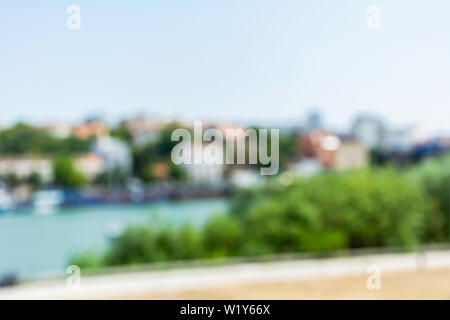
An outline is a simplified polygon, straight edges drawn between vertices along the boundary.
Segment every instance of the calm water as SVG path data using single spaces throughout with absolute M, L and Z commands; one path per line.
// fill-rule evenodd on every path
M 208 216 L 225 210 L 227 205 L 226 200 L 220 199 L 212 200 L 195 200 L 147 204 L 113 205 L 107 205 L 66 209 L 61 209 L 52 215 L 20 214 L 6 214 L 0 215 L 0 274 L 13 271 L 21 275 L 29 275 L 42 272 L 59 271 L 63 270 L 72 254 L 86 250 L 103 250 L 108 244 L 107 231 L 113 229 L 122 228 L 128 225 L 138 223 L 148 223 L 159 224 L 163 223 L 180 224 L 188 222 L 194 225 L 198 225 L 205 221 Z

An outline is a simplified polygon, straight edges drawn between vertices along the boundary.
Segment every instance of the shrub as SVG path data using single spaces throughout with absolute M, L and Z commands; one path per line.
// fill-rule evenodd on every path
M 419 186 L 406 177 L 392 170 L 379 169 L 352 171 L 337 175 L 319 176 L 310 180 L 303 189 L 311 203 L 317 206 L 324 224 L 331 228 L 343 231 L 347 234 L 349 246 L 353 248 L 367 247 L 398 246 L 410 247 L 417 244 L 419 240 L 425 207 L 425 200 Z
M 110 249 L 105 255 L 104 262 L 107 265 L 134 264 L 146 263 L 162 261 L 199 258 L 203 256 L 203 250 L 202 243 L 199 232 L 188 225 L 178 228 L 170 226 L 165 226 L 160 229 L 156 229 L 149 225 L 129 227 L 114 243 Z
M 81 172 L 76 168 L 72 158 L 68 156 L 58 156 L 54 161 L 53 165 L 54 177 L 54 182 L 58 185 L 60 185 L 71 188 L 76 188 L 82 186 L 85 182 L 85 178 Z
M 428 229 L 424 230 L 429 197 L 422 190 L 429 190 L 430 197 L 435 198 L 440 210 L 445 206 L 445 194 L 441 193 L 443 185 L 440 179 L 427 181 L 424 188 L 419 184 L 419 179 L 412 175 L 400 173 L 391 169 L 362 170 L 321 174 L 308 179 L 299 179 L 287 187 L 273 182 L 269 186 L 240 191 L 233 200 L 230 212 L 212 217 L 203 226 L 196 229 L 189 226 L 177 227 L 168 226 L 157 228 L 149 225 L 130 227 L 116 240 L 101 261 L 107 265 L 145 263 L 159 261 L 204 258 L 215 258 L 244 255 L 255 255 L 291 252 L 319 252 L 352 248 L 397 246 L 410 248 L 418 244 L 420 240 L 428 240 L 429 234 L 435 228 L 442 232 L 442 222 L 436 226 L 426 225 Z
M 428 209 L 425 216 L 423 240 L 429 242 L 445 242 L 450 241 L 449 236 L 450 224 L 449 226 L 450 204 L 450 155 L 447 155 L 432 159 L 428 159 L 410 171 L 410 176 L 418 182 L 422 187 L 428 199 Z
M 244 239 L 243 234 L 243 227 L 241 221 L 230 215 L 225 214 L 211 217 L 205 225 L 203 229 L 203 234 L 204 246 L 206 250 L 206 255 L 209 257 L 216 257 L 214 258 L 238 255 Z
M 103 257 L 99 252 L 91 251 L 87 251 L 85 252 L 76 254 L 71 257 L 69 261 L 69 265 L 75 265 L 82 269 L 87 268 L 99 268 L 103 266 L 104 264 Z
M 333 250 L 349 246 L 354 248 L 374 246 L 412 246 L 418 243 L 421 222 L 425 208 L 424 199 L 418 186 L 405 177 L 390 170 L 364 170 L 333 174 L 322 174 L 306 180 L 301 180 L 286 188 L 284 192 L 270 196 L 249 206 L 244 216 L 248 216 L 248 227 L 249 241 L 259 242 L 269 252 Z
M 246 243 L 245 253 L 250 255 L 275 253 L 292 252 L 327 251 L 345 248 L 347 240 L 344 232 L 330 229 L 322 223 L 319 212 L 315 206 L 302 199 L 302 195 L 293 192 L 285 195 L 280 200 L 278 197 L 261 202 L 255 205 L 250 211 L 246 225 Z

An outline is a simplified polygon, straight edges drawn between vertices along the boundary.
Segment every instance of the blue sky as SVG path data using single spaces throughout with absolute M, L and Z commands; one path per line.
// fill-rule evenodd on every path
M 1 0 L 0 8 L 0 122 L 9 123 L 19 120 L 38 122 L 59 121 L 77 121 L 88 115 L 102 115 L 111 120 L 141 112 L 157 115 L 174 115 L 197 119 L 214 119 L 267 122 L 299 121 L 306 111 L 315 105 L 321 109 L 328 123 L 337 127 L 345 127 L 357 111 L 377 112 L 395 124 L 421 123 L 428 132 L 449 131 L 450 123 L 450 0 L 353 1 L 245 0 L 102 1 L 98 0 L 42 1 Z M 371 4 L 377 4 L 382 10 L 382 28 L 379 32 L 366 28 L 366 8 Z M 81 30 L 69 30 L 66 26 L 66 9 L 71 3 L 81 7 Z

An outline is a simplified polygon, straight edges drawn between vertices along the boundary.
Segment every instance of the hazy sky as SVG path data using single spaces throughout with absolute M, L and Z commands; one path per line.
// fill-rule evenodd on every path
M 277 1 L 273 0 L 226 0 L 116 1 L 70 0 L 39 1 L 1 0 L 0 8 L 0 122 L 9 123 L 22 119 L 36 122 L 55 121 L 77 121 L 88 115 L 97 114 L 113 119 L 138 112 L 212 119 L 271 121 L 296 121 L 313 105 L 321 109 L 328 123 L 338 126 L 346 126 L 356 111 L 378 112 L 394 124 L 422 123 L 426 130 L 447 130 L 450 126 L 450 0 L 400 0 L 396 1 L 364 0 Z M 81 30 L 69 30 L 66 26 L 66 9 L 71 3 L 81 7 Z M 366 25 L 367 8 L 371 3 L 381 7 L 381 31 L 370 30 Z

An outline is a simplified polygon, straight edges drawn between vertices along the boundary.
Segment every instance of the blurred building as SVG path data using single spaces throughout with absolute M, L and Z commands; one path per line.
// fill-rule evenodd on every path
M 354 138 L 365 146 L 370 149 L 375 149 L 383 147 L 386 135 L 386 127 L 382 119 L 377 116 L 373 115 L 359 115 L 355 120 L 352 126 L 351 133 Z
M 91 181 L 99 175 L 107 170 L 105 161 L 100 155 L 93 153 L 89 153 L 80 155 L 75 158 L 75 165 L 78 170 L 83 173 L 84 177 L 89 181 Z
M 0 176 L 4 176 L 13 175 L 19 179 L 24 179 L 29 178 L 33 174 L 38 174 L 42 182 L 46 183 L 50 182 L 53 178 L 53 174 L 52 163 L 51 159 L 43 157 L 23 156 L 17 156 L 15 157 L 0 157 Z
M 424 137 L 421 133 L 420 127 L 417 125 L 410 125 L 402 128 L 398 128 L 387 131 L 384 144 L 384 149 L 389 152 L 407 153 L 412 151 L 416 145 L 423 143 L 425 141 Z
M 152 173 L 155 178 L 161 180 L 166 180 L 169 176 L 170 170 L 167 164 L 168 163 L 160 162 L 159 162 L 152 165 L 151 168 Z
M 99 137 L 107 135 L 109 131 L 107 125 L 103 121 L 94 119 L 96 120 L 89 120 L 81 124 L 77 125 L 72 128 L 72 133 L 77 137 L 83 139 L 85 139 L 93 137 Z
M 42 130 L 46 131 L 53 136 L 59 138 L 65 138 L 69 137 L 72 133 L 72 126 L 68 124 L 59 123 L 57 124 L 53 124 L 41 127 Z
M 101 157 L 104 161 L 105 166 L 106 170 L 110 171 L 115 170 L 119 170 L 125 174 L 131 173 L 132 167 L 132 155 L 129 146 L 121 140 L 108 136 L 104 136 L 97 139 L 94 143 L 92 147 L 92 151 Z
M 167 122 L 153 119 L 144 116 L 123 120 L 120 125 L 127 130 L 131 135 L 133 140 L 133 144 L 138 145 L 143 145 L 157 139 L 159 135 L 161 130 L 167 125 Z
M 416 145 L 413 150 L 412 154 L 415 159 L 421 159 L 421 158 L 438 154 L 448 152 L 450 151 L 450 138 L 438 137 L 439 138 L 430 139 Z
M 370 160 L 369 150 L 363 145 L 357 141 L 353 140 L 342 140 L 340 146 L 335 152 L 333 168 L 337 170 L 344 170 L 348 169 L 361 168 L 366 166 L 369 164 Z
M 209 129 L 214 129 L 219 130 L 223 137 L 223 142 L 230 141 L 234 141 L 236 145 L 236 142 L 241 141 L 246 138 L 245 132 L 246 128 L 241 126 L 230 123 L 222 122 L 210 122 L 206 121 L 202 123 L 203 125 L 203 130 L 205 131 Z
M 299 142 L 300 152 L 303 158 L 312 158 L 316 160 L 322 167 L 327 168 L 331 168 L 334 163 L 334 156 L 335 152 L 339 147 L 341 142 L 339 138 L 334 134 L 321 129 L 317 129 L 310 132 L 303 134 L 299 137 Z
M 33 191 L 33 189 L 30 185 L 26 184 L 19 184 L 12 189 L 12 193 L 14 201 L 17 203 L 25 202 L 25 201 L 29 200 L 32 195 Z
M 248 168 L 250 169 L 233 169 L 230 174 L 229 177 L 229 181 L 230 181 L 232 185 L 239 187 L 248 187 L 260 184 L 262 181 L 263 177 L 260 175 L 258 170 L 252 169 Z
M 219 163 L 223 163 L 223 155 L 214 153 L 209 155 L 209 163 L 202 161 L 198 164 L 193 161 L 189 164 L 184 164 L 182 165 L 189 179 L 193 182 L 198 183 L 215 184 L 219 184 L 223 182 L 224 178 L 224 165 Z M 192 151 L 192 160 L 196 159 L 195 158 L 195 153 L 196 149 L 194 144 L 191 149 Z M 212 157 L 216 157 L 215 159 Z
M 293 173 L 298 176 L 304 177 L 308 177 L 318 173 L 322 171 L 323 169 L 319 162 L 316 159 L 312 158 L 305 158 L 292 162 L 289 167 L 289 171 Z
M 215 184 L 219 184 L 223 182 L 223 165 L 215 164 L 210 164 L 202 163 L 200 164 L 184 164 L 183 167 L 187 174 L 187 175 L 192 182 L 198 183 Z
M 303 175 L 310 175 L 321 170 L 319 168 L 340 170 L 364 167 L 369 163 L 369 152 L 367 147 L 355 140 L 343 139 L 339 138 L 336 134 L 318 129 L 302 135 L 299 138 L 299 144 L 301 157 L 299 161 L 292 164 L 293 170 Z
M 311 131 L 313 130 L 322 128 L 322 116 L 319 110 L 314 110 L 310 112 L 309 113 L 306 120 L 305 126 L 305 130 L 307 131 Z

